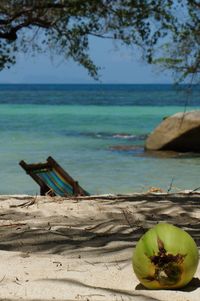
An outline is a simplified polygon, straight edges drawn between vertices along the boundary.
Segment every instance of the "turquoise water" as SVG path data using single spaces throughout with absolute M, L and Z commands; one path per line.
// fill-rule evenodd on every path
M 194 189 L 200 186 L 199 170 L 200 164 L 200 156 L 196 154 L 175 155 L 149 154 L 144 152 L 143 147 L 147 136 L 159 123 L 166 116 L 183 110 L 188 97 L 185 93 L 173 90 L 171 86 L 153 85 L 66 85 L 0 85 L 0 128 L 1 144 L 0 151 L 1 171 L 0 194 L 14 194 L 23 193 L 34 194 L 39 193 L 38 187 L 30 177 L 29 178 L 17 163 L 22 159 L 28 162 L 43 162 L 50 154 L 86 189 L 92 193 L 125 193 L 146 191 L 151 187 L 158 187 L 167 190 L 173 180 L 173 190 Z M 190 98 L 187 110 L 200 109 L 200 92 L 198 89 Z

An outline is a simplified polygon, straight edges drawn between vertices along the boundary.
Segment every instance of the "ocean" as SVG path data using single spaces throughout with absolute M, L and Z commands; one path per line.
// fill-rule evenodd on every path
M 105 84 L 78 85 L 74 84 L 58 85 L 52 84 L 44 85 L 36 84 L 30 85 L 0 84 L 0 135 L 1 139 L 0 152 L 0 194 L 39 194 L 39 187 L 21 168 L 18 163 L 23 159 L 29 163 L 44 162 L 48 156 L 52 156 L 73 178 L 79 181 L 80 185 L 92 194 L 145 192 L 153 186 L 164 190 L 177 191 L 185 189 L 195 189 L 200 187 L 200 155 L 189 153 L 185 154 L 163 153 L 148 153 L 144 151 L 145 140 L 149 134 L 162 120 L 166 116 L 179 112 L 200 109 L 200 88 L 195 88 L 192 93 L 184 86 L 177 88 L 171 85 L 139 85 Z

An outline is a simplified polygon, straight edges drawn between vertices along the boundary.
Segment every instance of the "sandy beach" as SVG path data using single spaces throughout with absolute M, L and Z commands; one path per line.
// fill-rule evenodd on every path
M 0 300 L 60 300 L 123 301 L 127 300 L 198 301 L 200 294 L 200 265 L 195 276 L 188 286 L 180 290 L 162 290 L 154 291 L 145 289 L 138 281 L 132 270 L 131 259 L 134 246 L 143 233 L 149 228 L 159 222 L 167 222 L 177 225 L 190 233 L 199 247 L 200 243 L 200 193 L 194 192 L 185 192 L 176 194 L 155 193 L 124 195 L 108 195 L 74 198 L 49 197 L 18 195 L 14 196 L 0 196 L 0 231 L 1 235 L 0 246 Z

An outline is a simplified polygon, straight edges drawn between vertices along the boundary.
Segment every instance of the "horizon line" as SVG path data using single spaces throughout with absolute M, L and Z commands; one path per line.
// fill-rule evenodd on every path
M 72 83 L 68 82 L 70 83 L 39 83 L 35 82 L 31 83 L 11 83 L 7 82 L 3 83 L 0 82 L 0 85 L 198 85 L 200 84 L 182 83 L 147 83 L 117 83 L 113 82 L 107 83 Z

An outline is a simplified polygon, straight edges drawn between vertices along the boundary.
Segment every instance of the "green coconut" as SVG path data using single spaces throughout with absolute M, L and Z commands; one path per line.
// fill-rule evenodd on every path
M 196 244 L 192 237 L 185 231 L 171 224 L 163 223 L 159 223 L 144 234 L 137 243 L 133 253 L 132 263 L 134 272 L 141 283 L 148 289 L 174 289 L 183 287 L 189 283 L 197 270 L 199 258 L 198 249 Z

